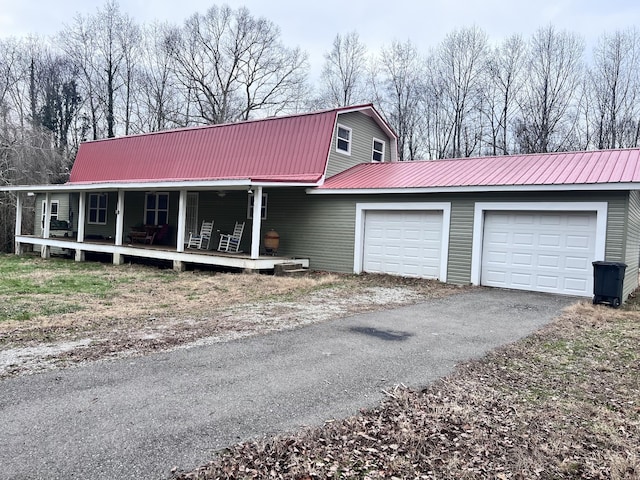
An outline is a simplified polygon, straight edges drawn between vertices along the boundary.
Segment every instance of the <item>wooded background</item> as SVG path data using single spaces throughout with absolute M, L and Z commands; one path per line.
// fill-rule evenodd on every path
M 355 31 L 337 35 L 327 48 L 320 76 L 312 77 L 307 54 L 295 46 L 283 44 L 278 26 L 268 19 L 255 17 L 247 10 L 214 5 L 204 13 L 194 13 L 181 26 L 168 23 L 139 24 L 111 0 L 91 15 L 77 15 L 53 37 L 0 38 L 0 184 L 35 184 L 64 182 L 81 141 L 190 126 L 223 123 L 372 102 L 399 136 L 400 160 L 421 160 L 488 155 L 634 147 L 640 142 L 640 35 L 635 28 L 606 33 L 587 51 L 581 35 L 542 25 L 529 39 L 517 34 L 495 43 L 478 27 L 462 27 L 449 33 L 435 48 L 424 50 L 410 40 L 393 42 L 377 51 L 370 51 Z M 0 251 L 13 249 L 14 196 L 0 193 Z

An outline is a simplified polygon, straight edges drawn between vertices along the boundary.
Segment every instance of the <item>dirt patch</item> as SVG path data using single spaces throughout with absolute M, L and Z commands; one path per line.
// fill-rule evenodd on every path
M 67 366 L 91 360 L 139 355 L 197 344 L 207 344 L 297 327 L 369 311 L 414 303 L 454 293 L 461 288 L 433 281 L 374 275 L 342 275 L 315 273 L 305 277 L 275 277 L 267 275 L 202 272 L 171 272 L 137 266 L 125 266 L 120 268 L 108 267 L 95 273 L 112 286 L 108 294 L 79 293 L 65 297 L 52 293 L 24 295 L 24 299 L 13 298 L 14 303 L 23 300 L 26 308 L 34 309 L 38 305 L 54 304 L 57 311 L 65 311 L 65 306 L 82 305 L 69 313 L 37 315 L 27 320 L 12 320 L 0 322 L 0 378 Z M 69 272 L 47 271 L 44 263 L 42 271 L 24 275 L 46 284 Z

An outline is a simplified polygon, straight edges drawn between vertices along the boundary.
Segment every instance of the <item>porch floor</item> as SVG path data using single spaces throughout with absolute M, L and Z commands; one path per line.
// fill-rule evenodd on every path
M 211 250 L 186 249 L 180 253 L 175 245 L 154 245 L 135 243 L 116 245 L 114 239 L 89 239 L 79 243 L 74 237 L 56 237 L 44 238 L 31 235 L 16 236 L 16 243 L 23 245 L 37 245 L 71 250 L 75 251 L 75 260 L 81 260 L 84 252 L 91 252 L 113 254 L 113 263 L 123 263 L 122 255 L 160 260 L 174 261 L 174 267 L 179 268 L 179 262 L 206 265 L 236 268 L 247 270 L 269 270 L 274 269 L 275 265 L 291 263 L 301 264 L 305 268 L 309 268 L 309 259 L 303 258 L 263 255 L 253 258 L 247 253 L 240 252 L 236 253 L 222 252 Z

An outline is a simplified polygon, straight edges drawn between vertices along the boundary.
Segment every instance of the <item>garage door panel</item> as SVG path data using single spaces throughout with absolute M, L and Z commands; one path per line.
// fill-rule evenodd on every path
M 561 247 L 561 239 L 560 235 L 552 234 L 540 234 L 538 237 L 538 245 L 542 247 Z
M 514 265 L 531 266 L 532 266 L 533 262 L 533 254 L 515 253 L 512 256 L 512 262 Z
M 385 273 L 417 277 L 432 278 L 438 278 L 440 273 L 442 226 L 443 215 L 441 211 L 366 211 L 365 217 L 363 260 L 363 271 L 374 273 Z
M 510 276 L 511 284 L 518 287 L 522 288 L 526 288 L 528 289 L 532 287 L 532 275 L 520 272 L 513 272 Z
M 557 276 L 553 276 L 537 275 L 537 287 L 540 289 L 549 289 L 556 290 L 560 288 L 559 281 Z
M 589 216 L 580 215 L 576 215 L 568 214 L 567 217 L 567 225 L 571 227 L 582 227 L 587 230 L 590 230 L 591 224 Z
M 593 275 L 591 262 L 595 259 L 596 212 L 485 212 L 485 218 L 481 273 L 481 285 L 588 296 L 592 293 Z M 495 238 L 506 239 L 506 242 L 496 242 Z
M 538 266 L 544 268 L 560 268 L 560 258 L 556 255 L 538 255 Z
M 573 248 L 588 249 L 590 244 L 590 238 L 585 235 L 569 235 L 567 237 L 566 246 L 569 248 Z
M 553 214 L 549 214 L 540 218 L 540 224 L 543 225 L 556 226 L 560 225 L 562 221 L 561 216 Z
M 535 236 L 532 234 L 514 233 L 512 237 L 512 241 L 514 245 L 523 246 L 530 246 L 534 244 Z
M 583 271 L 592 267 L 591 261 L 590 263 L 586 257 L 580 257 L 568 256 L 565 260 L 565 269 L 570 270 L 576 270 Z

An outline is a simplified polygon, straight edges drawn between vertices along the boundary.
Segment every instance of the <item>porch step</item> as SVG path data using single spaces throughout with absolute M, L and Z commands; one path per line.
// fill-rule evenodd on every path
M 304 268 L 302 264 L 293 262 L 289 263 L 277 264 L 274 267 L 274 276 L 301 276 L 306 275 L 310 272 L 308 268 Z

